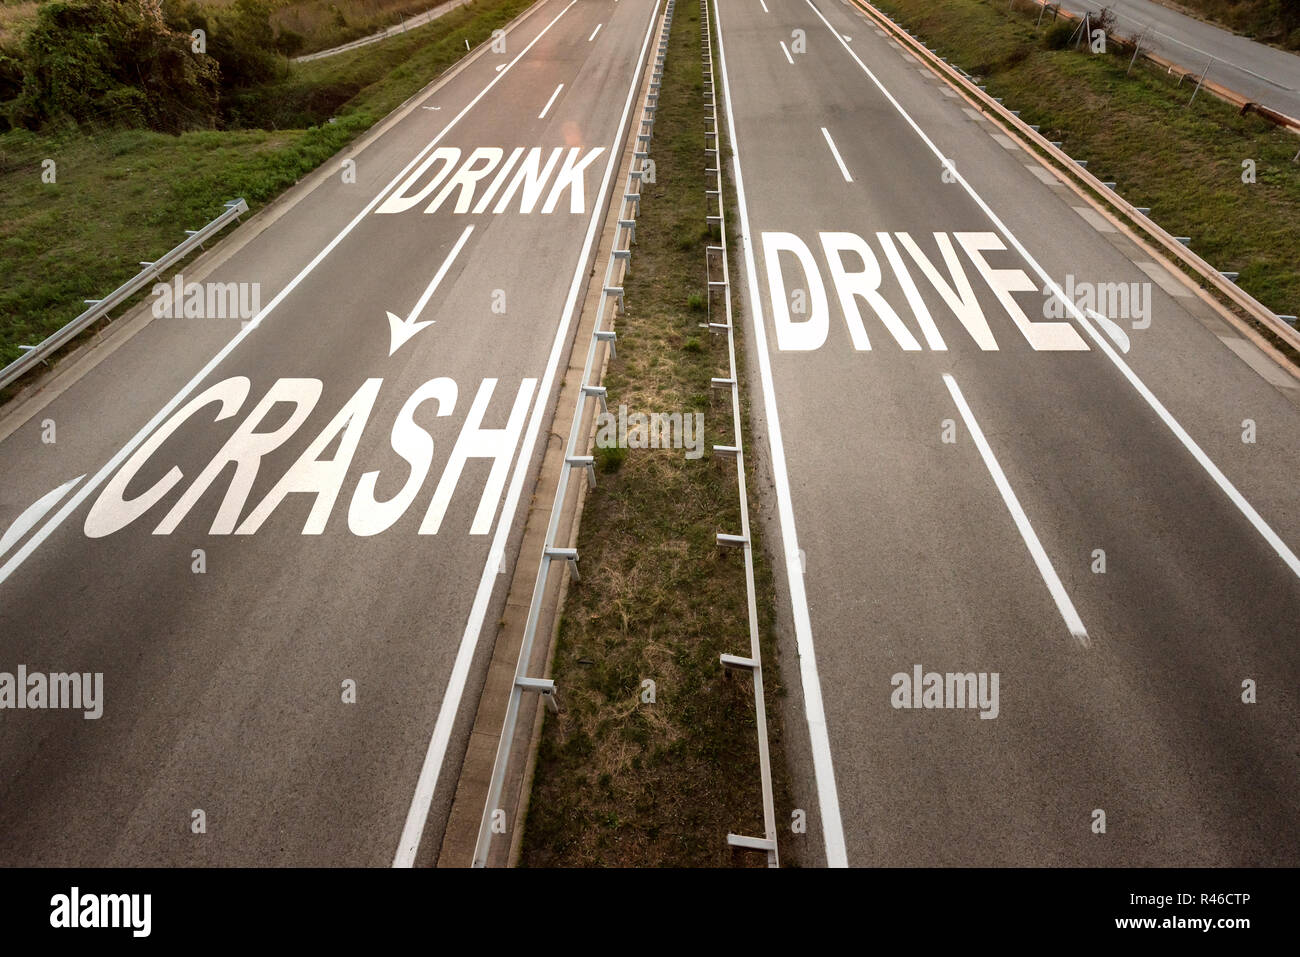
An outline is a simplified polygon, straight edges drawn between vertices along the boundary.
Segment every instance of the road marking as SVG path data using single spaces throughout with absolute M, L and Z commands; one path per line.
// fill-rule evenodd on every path
M 831 136 L 826 128 L 822 126 L 821 130 L 829 148 L 846 182 L 851 182 L 853 181 Z
M 466 227 L 448 255 L 404 321 L 392 312 L 387 313 L 390 326 L 390 357 L 400 347 L 422 329 L 434 324 L 437 320 L 417 321 L 419 315 L 425 307 L 473 231 L 473 225 Z
M 759 0 L 760 3 L 765 14 L 770 12 L 764 0 Z
M 989 472 L 993 479 L 1022 537 L 1070 632 L 1085 648 L 1090 645 L 1086 630 L 1070 598 L 1053 567 L 973 414 L 953 377 L 944 373 L 943 379 Z
M 1134 264 L 1155 282 L 1169 295 L 1181 298 L 1190 298 L 1192 294 L 1183 283 L 1179 282 L 1167 269 L 1152 262 L 1138 262 Z
M 1069 313 L 1083 328 L 1187 450 L 1297 577 L 1300 578 L 1300 560 L 1264 520 L 1151 391 L 1115 351 L 1109 342 L 1030 253 L 956 168 L 951 168 L 952 175 L 1010 244 L 1061 302 Z M 944 158 L 942 152 L 876 76 L 849 46 L 841 45 L 942 164 Z M 831 32 L 839 36 L 829 22 L 811 0 L 805 0 Z
M 1040 165 L 1025 166 L 1029 172 L 1046 185 L 1054 187 L 1060 185 L 1059 181 L 1055 175 L 1049 170 L 1045 169 Z
M 0 569 L 0 583 L 4 582 L 47 537 L 111 474 L 128 458 L 141 443 L 184 402 L 199 384 L 298 286 L 379 203 L 385 195 L 404 179 L 454 126 L 500 81 L 506 72 L 499 73 L 386 185 L 369 202 L 319 253 L 179 391 L 73 497 L 69 502 Z M 572 0 L 508 63 L 503 65 L 507 71 L 525 55 L 578 0 Z
M 603 25 L 603 23 L 597 25 L 597 26 L 588 39 L 588 43 L 589 42 L 593 41 L 596 36 L 599 32 Z
M 1300 388 L 1300 383 L 1288 375 L 1251 343 L 1242 338 L 1219 336 L 1221 341 L 1265 380 L 1275 387 L 1293 389 Z
M 800 564 L 789 479 L 773 382 L 751 235 L 726 63 L 720 5 L 715 3 L 715 19 L 718 24 L 718 54 L 722 69 L 723 87 L 747 273 L 750 301 L 755 313 L 753 323 L 759 365 L 772 466 L 798 652 L 801 681 L 810 740 L 827 863 L 831 867 L 848 867 L 845 843 L 809 612 Z
M 564 84 L 560 83 L 555 90 L 538 116 L 539 120 L 544 119 L 546 115 L 560 93 L 564 86 Z
M 1077 214 L 1096 230 L 1103 233 L 1116 233 L 1116 228 L 1108 219 L 1094 209 L 1087 207 L 1072 207 Z
M 447 691 L 444 695 L 393 863 L 393 867 L 413 867 L 435 793 L 445 755 L 498 572 L 499 564 L 503 556 L 543 415 L 553 386 L 556 368 L 564 351 L 580 288 L 586 278 L 587 262 L 601 219 L 602 203 L 596 202 L 549 357 L 545 373 L 538 391 L 519 455 L 470 615 L 458 649 Z M 602 198 L 608 194 L 612 176 L 621 159 L 618 145 L 625 140 L 629 118 L 644 70 L 649 45 L 659 18 L 660 3 L 655 2 L 618 129 L 611 148 L 599 194 Z
M 779 41 L 782 50 L 788 62 L 792 65 L 794 64 L 791 54 L 784 41 Z

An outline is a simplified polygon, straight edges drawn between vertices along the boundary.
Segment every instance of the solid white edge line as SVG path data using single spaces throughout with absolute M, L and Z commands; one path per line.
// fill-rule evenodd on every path
M 394 186 L 398 185 L 451 128 L 471 110 L 482 98 L 578 0 L 570 0 L 569 4 L 500 71 L 401 171 L 251 320 L 144 426 L 97 472 L 41 530 L 29 539 L 0 570 L 0 583 L 4 582 L 47 537 L 151 434 L 194 390 L 293 290 L 373 209 Z
M 827 128 L 821 126 L 821 131 L 832 154 L 846 182 L 851 182 L 853 181 L 837 148 Z
M 599 32 L 603 25 L 603 23 L 597 25 L 595 29 L 589 37 L 587 42 L 591 42 Z
M 580 288 L 587 276 L 586 264 L 601 221 L 603 200 L 608 195 L 612 176 L 622 157 L 616 146 L 625 141 L 628 123 L 639 82 L 644 73 L 646 56 L 657 21 L 660 3 L 656 0 L 620 122 L 598 195 L 602 200 L 595 205 L 542 381 L 533 408 L 489 554 L 440 709 L 392 867 L 413 867 L 467 679 L 511 527 L 560 358 L 565 350 Z
M 809 613 L 801 569 L 796 570 L 799 560 L 791 493 L 772 375 L 745 194 L 729 82 L 719 5 L 715 2 L 714 11 L 728 127 L 737 195 L 742 246 L 744 251 L 756 346 L 776 495 L 799 659 L 800 674 L 811 746 L 827 864 L 831 867 L 848 867 L 846 849 Z
M 560 83 L 546 103 L 544 107 L 537 117 L 540 120 L 544 119 L 565 85 Z
M 958 170 L 955 163 L 950 163 L 934 143 L 850 47 L 841 40 L 844 48 L 931 151 L 948 169 L 1003 236 L 1020 255 L 1087 333 L 1232 502 L 1282 559 L 1296 576 L 1300 578 L 1300 559 L 1272 529 L 1166 408 L 1115 351 L 1106 339 L 1085 316 L 972 187 Z M 839 39 L 838 33 L 811 0 L 805 0 L 831 32 Z
M 944 374 L 943 379 L 989 472 L 1029 551 L 1070 632 L 1085 648 L 1091 644 L 1081 619 L 1006 477 L 971 410 L 952 375 Z
M 779 41 L 780 46 L 788 62 L 792 65 L 794 64 L 791 54 L 784 41 Z

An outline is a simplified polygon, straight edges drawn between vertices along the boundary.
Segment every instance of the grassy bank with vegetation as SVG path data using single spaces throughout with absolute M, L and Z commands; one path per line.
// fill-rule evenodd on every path
M 704 320 L 706 226 L 704 108 L 698 4 L 677 6 L 650 150 L 656 164 L 656 183 L 644 185 L 630 273 L 624 284 L 628 314 L 617 321 L 618 359 L 611 361 L 605 381 L 612 409 L 624 403 L 630 412 L 704 413 L 704 457 L 690 461 L 678 449 L 597 450 L 598 486 L 586 499 L 578 545 L 583 580 L 569 588 L 552 665 L 562 711 L 546 717 L 521 852 L 523 866 L 763 866 L 765 855 L 729 851 L 726 833 L 764 834 L 752 684 L 748 676 L 723 677 L 719 654 L 748 654 L 746 584 L 739 551 L 718 549 L 714 533 L 740 530 L 734 460 L 712 461 L 711 446 L 733 443 L 729 398 L 711 395 L 710 379 L 727 373 L 726 340 L 698 327 Z M 773 641 L 764 640 L 763 659 L 778 824 L 789 815 L 779 700 L 782 693 Z M 771 637 L 772 579 L 760 542 L 754 548 L 761 628 Z M 641 700 L 644 679 L 655 681 L 655 702 Z
M 1066 44 L 1074 22 L 1051 23 L 1050 12 L 1037 27 L 1038 6 L 1027 3 L 989 3 L 984 0 L 873 0 L 876 7 L 899 20 L 941 54 L 987 84 L 988 91 L 1040 129 L 1104 181 L 1116 181 L 1119 193 L 1136 206 L 1150 207 L 1152 219 L 1173 235 L 1191 236 L 1193 250 L 1220 270 L 1240 272 L 1239 285 L 1276 313 L 1294 315 L 1300 310 L 1300 166 L 1292 160 L 1300 149 L 1300 138 L 1254 115 L 1240 115 L 1235 108 L 1202 92 L 1191 103 L 1194 84 L 1139 61 L 1128 75 L 1129 57 L 1113 43 L 1103 55 Z M 1255 183 L 1243 182 L 1246 160 L 1254 162 Z
M 53 118 L 34 129 L 17 128 L 0 134 L 0 300 L 0 365 L 17 358 L 19 345 L 37 342 L 82 311 L 82 299 L 101 297 L 138 272 L 140 261 L 152 261 L 183 239 L 185 231 L 215 218 L 225 201 L 242 195 L 254 211 L 310 172 L 465 55 L 467 41 L 475 47 L 525 9 L 532 0 L 477 0 L 418 30 L 338 56 L 287 68 L 264 82 L 233 91 L 239 121 L 225 128 L 193 129 L 173 135 L 146 127 Z M 54 182 L 46 182 L 47 160 L 53 161 Z

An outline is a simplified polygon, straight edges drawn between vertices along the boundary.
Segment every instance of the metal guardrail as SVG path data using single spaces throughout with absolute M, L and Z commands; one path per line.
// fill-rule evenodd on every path
M 727 671 L 749 672 L 753 681 L 765 837 L 758 838 L 729 833 L 726 842 L 734 848 L 758 851 L 766 854 L 769 867 L 779 867 L 779 862 L 762 671 L 760 633 L 757 613 L 753 556 L 745 472 L 740 396 L 730 289 L 729 262 L 719 141 L 716 95 L 713 76 L 712 31 L 708 0 L 700 0 L 702 53 L 704 62 L 703 84 L 706 101 L 706 157 L 713 164 L 706 167 L 706 173 L 715 177 L 714 187 L 706 190 L 706 214 L 709 199 L 717 202 L 716 214 L 707 214 L 707 222 L 719 228 L 719 245 L 706 247 L 706 299 L 708 307 L 708 327 L 711 333 L 726 333 L 728 350 L 728 375 L 713 380 L 714 387 L 729 389 L 733 416 L 733 445 L 713 447 L 713 455 L 735 459 L 741 526 L 740 535 L 717 534 L 718 547 L 738 547 L 742 549 L 746 577 L 748 624 L 750 647 L 748 656 L 720 655 L 720 666 Z M 713 323 L 712 301 L 715 290 L 723 297 L 725 322 Z M 720 260 L 720 279 L 713 280 L 713 259 Z
M 102 299 L 85 301 L 89 308 L 38 344 L 33 346 L 23 346 L 24 354 L 0 370 L 0 390 L 23 376 L 92 324 L 128 299 L 147 284 L 161 279 L 161 274 L 171 265 L 184 259 L 207 239 L 219 232 L 249 209 L 243 197 L 226 203 L 224 212 L 199 230 L 188 230 L 186 239 L 155 262 L 141 262 L 142 271 Z
M 574 581 L 579 580 L 577 550 L 556 541 L 570 474 L 576 469 L 585 469 L 589 486 L 595 487 L 594 457 L 578 454 L 578 442 L 589 434 L 582 426 L 589 399 L 597 400 L 602 411 L 607 410 L 606 389 L 592 382 L 607 357 L 615 357 L 616 332 L 605 324 L 611 303 L 618 314 L 623 312 L 623 281 L 629 267 L 643 180 L 649 164 L 648 148 L 651 137 L 675 4 L 675 0 L 667 0 L 651 78 L 635 138 L 633 161 L 620 202 L 615 235 L 602 286 L 602 290 L 565 448 L 565 466 L 560 470 L 528 613 L 502 730 L 497 748 L 472 864 L 476 869 L 487 865 L 494 833 L 493 821 L 500 806 L 523 693 L 536 693 L 545 697 L 552 710 L 557 710 L 554 681 L 528 675 L 550 567 L 555 562 L 565 562 Z
M 1290 325 L 1287 318 L 1275 313 L 1239 287 L 1230 276 L 1207 262 L 1189 248 L 1189 237 L 1174 237 L 1151 218 L 1149 209 L 1131 204 L 1118 193 L 1113 183 L 1105 183 L 1086 169 L 1086 162 L 1071 157 L 1060 148 L 1061 144 L 1047 139 L 1037 128 L 1021 119 L 1018 111 L 1013 111 L 979 85 L 963 70 L 951 64 L 897 21 L 877 9 L 867 0 L 851 0 L 867 17 L 911 48 L 912 52 L 948 78 L 983 109 L 994 114 L 1003 125 L 1034 145 L 1087 187 L 1096 197 L 1130 220 L 1162 247 L 1170 257 L 1201 277 L 1219 293 L 1258 321 L 1270 332 L 1294 348 L 1300 349 L 1300 331 Z

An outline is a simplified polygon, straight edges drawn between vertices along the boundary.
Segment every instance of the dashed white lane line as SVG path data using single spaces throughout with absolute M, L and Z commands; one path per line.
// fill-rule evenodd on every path
M 770 12 L 764 0 L 759 0 L 760 3 L 763 9 L 764 13 L 770 13 Z
M 560 83 L 555 90 L 538 116 L 539 120 L 544 119 L 563 88 L 564 84 Z
M 589 37 L 587 42 L 592 42 L 601 29 L 604 23 L 597 25 L 595 29 Z
M 790 52 L 784 41 L 779 41 L 782 50 L 788 62 L 792 65 L 794 62 Z
M 1031 555 L 1071 634 L 1086 648 L 1091 644 L 1081 619 L 998 462 L 979 425 L 953 377 L 945 373 L 943 379 L 982 458 Z
M 846 182 L 853 182 L 852 178 L 827 128 L 822 127 L 821 130 L 828 146 Z

